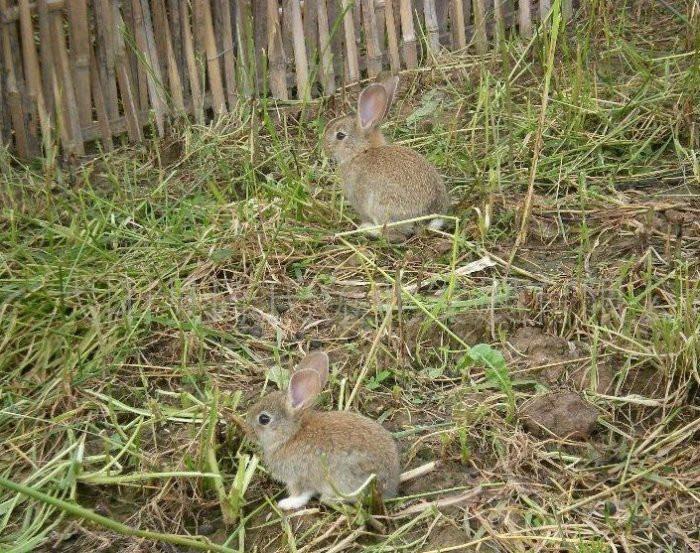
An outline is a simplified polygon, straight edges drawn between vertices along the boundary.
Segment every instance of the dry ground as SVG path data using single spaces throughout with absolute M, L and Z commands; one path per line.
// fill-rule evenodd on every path
M 425 153 L 446 177 L 455 206 L 456 224 L 448 233 L 423 232 L 401 245 L 344 233 L 355 229 L 316 137 L 323 124 L 353 93 L 307 108 L 241 109 L 240 119 L 208 127 L 183 126 L 172 138 L 92 160 L 79 167 L 8 164 L 1 169 L 0 268 L 0 476 L 23 487 L 0 492 L 0 551 L 190 551 L 209 540 L 221 551 L 699 551 L 700 503 L 700 281 L 700 12 L 697 2 L 639 2 L 632 8 L 601 0 L 591 4 L 559 38 L 555 57 L 548 64 L 547 47 L 557 37 L 547 30 L 529 44 L 509 40 L 488 57 L 444 56 L 432 70 L 406 74 L 386 134 Z M 319 408 L 343 408 L 356 388 L 352 407 L 379 420 L 398 437 L 406 469 L 439 459 L 439 469 L 403 485 L 400 496 L 385 507 L 336 508 L 318 505 L 285 518 L 272 505 L 283 492 L 252 456 L 257 451 L 233 422 L 265 388 L 274 388 L 306 350 L 324 347 L 332 361 L 331 386 Z M 125 535 L 122 524 L 160 535 Z M 68 517 L 71 504 L 91 510 Z M 30 500 L 32 489 L 48 495 Z

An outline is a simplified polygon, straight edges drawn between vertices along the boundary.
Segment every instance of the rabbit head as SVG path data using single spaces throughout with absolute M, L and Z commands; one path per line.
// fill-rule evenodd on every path
M 264 397 L 248 411 L 247 422 L 253 430 L 264 451 L 271 451 L 282 445 L 298 431 L 303 413 L 313 407 L 316 398 L 325 386 L 328 376 L 329 360 L 326 352 L 316 351 L 308 354 L 300 363 L 291 376 L 287 392 L 273 392 Z
M 357 113 L 336 118 L 329 123 L 324 134 L 324 147 L 327 153 L 339 164 L 344 163 L 370 148 L 383 145 L 387 142 L 378 128 L 386 116 L 394 99 L 398 83 L 398 76 L 393 76 L 380 83 L 373 83 L 364 88 L 358 96 Z

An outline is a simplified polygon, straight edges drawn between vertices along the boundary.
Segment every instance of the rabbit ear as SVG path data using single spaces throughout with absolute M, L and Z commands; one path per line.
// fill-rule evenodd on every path
M 386 117 L 395 97 L 398 85 L 399 80 L 399 76 L 395 75 L 387 78 L 382 82 L 382 86 L 383 86 L 387 94 L 387 101 L 385 111 L 382 117 Z
M 318 375 L 321 389 L 323 389 L 327 381 L 329 370 L 329 359 L 327 354 L 324 351 L 318 350 L 308 354 L 301 360 L 296 369 L 298 371 L 308 369 L 314 370 Z
M 372 83 L 362 90 L 358 99 L 358 107 L 357 114 L 359 127 L 363 130 L 368 130 L 374 127 L 380 122 L 388 108 L 388 100 L 387 91 L 383 85 L 378 83 Z
M 288 392 L 288 401 L 290 405 L 295 411 L 309 406 L 321 390 L 320 379 L 318 374 L 315 370 L 309 369 L 305 369 L 294 372 L 291 376 Z

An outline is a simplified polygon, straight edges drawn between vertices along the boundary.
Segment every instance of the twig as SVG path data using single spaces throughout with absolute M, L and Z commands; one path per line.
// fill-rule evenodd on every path
M 479 486 L 468 492 L 454 496 L 450 496 L 430 502 L 425 502 L 413 505 L 396 513 L 389 518 L 395 519 L 402 518 L 420 513 L 433 508 L 439 508 L 463 503 L 478 497 L 483 493 L 483 487 Z
M 440 461 L 433 461 L 410 470 L 403 472 L 400 476 L 400 482 L 402 483 L 416 478 L 428 474 L 436 469 L 440 465 Z

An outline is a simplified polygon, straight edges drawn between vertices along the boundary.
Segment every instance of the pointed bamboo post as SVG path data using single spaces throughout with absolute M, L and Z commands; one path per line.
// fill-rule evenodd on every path
M 423 0 L 423 6 L 425 25 L 428 41 L 429 48 L 434 54 L 438 52 L 440 44 L 439 41 L 439 28 L 435 4 L 435 0 Z
M 464 5 L 463 0 L 452 0 L 452 28 L 454 36 L 454 40 L 458 50 L 465 49 L 467 44 L 466 37 L 466 33 L 464 11 Z
M 353 83 L 359 81 L 360 75 L 357 45 L 355 39 L 355 24 L 352 6 L 350 0 L 342 0 L 343 18 L 346 52 L 347 74 L 347 81 Z
M 401 66 L 398 45 L 398 39 L 396 29 L 396 22 L 393 9 L 393 0 L 386 0 L 385 7 L 385 19 L 387 39 L 388 53 L 389 61 L 392 74 L 397 74 L 400 70 Z
M 412 0 L 400 0 L 400 10 L 401 26 L 403 41 L 403 49 L 405 64 L 408 69 L 417 67 L 417 51 L 416 36 L 413 21 L 413 11 Z
M 286 64 L 279 17 L 278 0 L 267 0 L 267 38 L 268 42 L 267 51 L 268 57 L 270 89 L 272 93 L 273 97 L 285 100 L 289 99 L 288 98 Z
M 73 81 L 75 85 L 75 90 L 81 126 L 85 127 L 92 123 L 92 106 L 89 59 L 90 45 L 90 40 L 88 28 L 88 13 L 86 0 L 69 0 L 67 4 L 70 27 L 71 47 L 70 56 L 73 68 Z
M 519 0 L 519 30 L 522 37 L 526 38 L 530 38 L 532 35 L 531 8 L 530 0 Z
M 295 73 L 297 88 L 297 97 L 304 100 L 310 99 L 310 88 L 308 68 L 308 64 L 301 11 L 300 0 L 292 0 L 289 4 L 291 11 L 291 18 L 293 41 L 293 45 L 295 64 Z
M 321 76 L 324 92 L 329 95 L 335 93 L 335 76 L 333 64 L 333 55 L 330 34 L 326 0 L 318 0 L 317 5 L 317 15 L 321 68 Z
M 374 0 L 362 0 L 362 14 L 366 51 L 366 64 L 368 76 L 373 79 L 380 74 L 382 69 L 382 54 L 379 40 L 374 2 Z
M 46 146 L 51 139 L 52 129 L 49 115 L 46 109 L 43 94 L 39 63 L 38 57 L 34 40 L 34 31 L 32 23 L 29 2 L 28 0 L 20 0 L 19 7 L 19 16 L 22 35 L 22 56 L 24 64 L 24 71 L 27 88 L 27 92 L 30 102 L 36 105 L 43 142 Z M 47 67 L 47 71 L 51 68 Z

